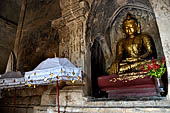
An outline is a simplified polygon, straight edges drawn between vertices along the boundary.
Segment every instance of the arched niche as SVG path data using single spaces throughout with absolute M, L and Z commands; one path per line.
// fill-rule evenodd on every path
M 134 1 L 128 0 L 115 0 L 111 1 L 107 0 L 103 1 L 102 0 L 98 1 L 98 2 L 94 0 L 92 4 L 92 8 L 89 14 L 88 20 L 87 23 L 86 42 L 87 52 L 86 50 L 85 62 L 91 62 L 86 65 L 85 64 L 86 79 L 86 83 L 88 83 L 86 87 L 85 92 L 86 95 L 91 95 L 96 96 L 99 92 L 97 85 L 97 77 L 105 74 L 106 69 L 111 65 L 112 61 L 114 61 L 116 54 L 116 46 L 118 41 L 124 37 L 125 37 L 122 31 L 122 24 L 124 20 L 126 17 L 127 13 L 130 13 L 137 19 L 141 26 L 141 32 L 145 34 L 149 34 L 152 38 L 156 49 L 155 52 L 157 58 L 160 59 L 164 56 L 160 38 L 159 31 L 156 21 L 154 13 L 150 4 L 148 0 L 132 0 Z M 167 85 L 167 77 L 166 77 L 164 78 L 163 78 L 166 85 Z M 166 89 L 167 91 L 167 86 Z
M 112 54 L 113 60 L 115 59 L 116 52 L 115 48 L 116 49 L 117 42 L 123 38 L 125 38 L 124 34 L 122 30 L 122 24 L 126 17 L 127 13 L 128 13 L 132 14 L 134 18 L 136 18 L 141 26 L 141 30 L 142 34 L 147 34 L 151 36 L 155 47 L 156 48 L 155 52 L 156 52 L 155 58 L 156 57 L 159 59 L 161 59 L 164 55 L 160 38 L 159 32 L 156 21 L 154 14 L 151 9 L 140 8 L 140 6 L 136 7 L 132 5 L 128 5 L 126 6 L 125 6 L 121 9 L 120 10 L 116 15 L 112 15 L 111 20 L 108 22 L 106 30 L 104 36 L 106 37 L 106 41 L 108 42 L 109 47 Z

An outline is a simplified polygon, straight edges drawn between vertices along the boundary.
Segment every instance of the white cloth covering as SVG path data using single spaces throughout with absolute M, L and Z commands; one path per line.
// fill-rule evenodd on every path
M 53 82 L 63 80 L 69 80 L 74 81 L 78 80 L 81 81 L 82 79 L 82 73 L 81 68 L 76 68 L 68 59 L 64 58 L 48 58 L 37 66 L 34 70 L 27 72 L 25 72 L 25 76 L 23 77 L 19 77 L 9 78 L 3 77 L 5 78 L 0 79 L 0 89 L 6 88 L 23 87 L 30 85 L 42 85 L 47 84 L 47 85 Z
M 26 72 L 25 75 L 25 80 L 27 85 L 30 84 L 48 84 L 55 81 L 64 80 L 81 80 L 82 76 L 81 70 L 80 68 L 76 68 L 68 59 L 64 58 L 48 58 L 37 66 L 33 71 Z

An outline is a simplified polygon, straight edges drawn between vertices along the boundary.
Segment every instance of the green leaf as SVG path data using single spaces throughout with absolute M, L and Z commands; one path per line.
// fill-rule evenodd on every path
M 160 78 L 162 74 L 160 72 L 159 74 L 158 72 L 157 77 Z
M 164 68 L 163 71 L 164 74 L 166 72 L 166 68 Z
M 162 63 L 161 66 L 161 68 L 164 68 L 164 63 Z

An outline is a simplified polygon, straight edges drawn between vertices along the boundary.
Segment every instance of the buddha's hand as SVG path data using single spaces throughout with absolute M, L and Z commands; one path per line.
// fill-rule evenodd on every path
M 107 69 L 107 73 L 110 74 L 116 74 L 118 71 L 119 64 L 120 63 L 116 62 L 114 63 Z
M 134 58 L 130 57 L 132 58 L 126 58 L 126 60 L 124 61 L 129 62 L 135 62 L 140 60 L 140 58 Z

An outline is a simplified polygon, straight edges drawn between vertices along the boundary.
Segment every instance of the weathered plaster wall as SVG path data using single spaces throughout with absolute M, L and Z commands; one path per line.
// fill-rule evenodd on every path
M 12 22 L 16 24 L 18 23 L 20 13 L 21 7 L 21 0 L 1 0 L 0 3 L 0 17 Z
M 20 22 L 17 33 L 17 39 L 15 45 L 15 51 L 17 58 L 17 66 L 19 70 L 23 71 L 27 71 L 31 70 L 37 66 L 40 62 L 46 58 L 50 57 L 54 57 L 54 52 L 59 57 L 65 57 L 69 59 L 73 64 L 79 67 L 83 67 L 84 65 L 85 32 L 87 12 L 90 7 L 88 1 L 70 0 L 64 1 L 66 0 L 58 0 L 36 1 L 24 0 L 21 11 Z M 50 26 L 52 21 L 52 27 Z
M 169 28 L 170 24 L 170 1 L 168 0 L 150 0 L 151 3 L 154 11 L 155 13 L 156 19 L 158 26 L 160 34 L 162 44 L 164 53 L 166 58 L 166 62 L 168 70 L 168 78 L 169 82 L 168 80 L 169 85 L 168 85 L 169 90 L 168 95 L 170 98 L 170 26 Z
M 158 26 L 160 34 L 163 47 L 164 52 L 167 60 L 167 64 L 169 68 L 170 66 L 170 51 L 169 53 L 170 47 L 170 39 L 169 41 L 170 37 L 169 39 L 170 33 L 170 26 L 169 28 L 170 24 L 170 1 L 168 0 L 154 1 L 156 0 L 150 0 L 152 4 L 153 9 L 155 13 L 156 19 Z
M 0 60 L 1 58 L 0 63 L 0 72 L 2 75 L 5 71 L 9 55 L 11 51 L 12 50 L 13 50 L 14 43 L 16 34 L 17 27 L 16 25 L 9 22 L 3 19 L 0 19 Z
M 51 21 L 55 19 L 60 17 L 61 15 L 59 4 L 59 1 L 57 0 L 23 0 L 22 3 L 22 7 L 21 12 L 20 21 L 17 33 L 17 39 L 15 43 L 15 47 L 18 50 L 14 49 L 17 57 L 17 66 L 18 70 L 23 71 L 29 71 L 35 68 L 39 63 L 47 58 L 52 57 L 54 57 L 54 54 L 58 55 L 58 35 L 57 31 L 52 28 L 51 25 Z

